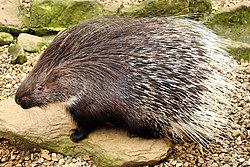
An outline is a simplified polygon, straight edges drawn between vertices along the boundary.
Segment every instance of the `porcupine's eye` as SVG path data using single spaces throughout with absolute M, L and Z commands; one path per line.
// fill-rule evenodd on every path
M 38 91 L 42 91 L 43 89 L 43 87 L 41 86 L 37 86 L 36 90 Z

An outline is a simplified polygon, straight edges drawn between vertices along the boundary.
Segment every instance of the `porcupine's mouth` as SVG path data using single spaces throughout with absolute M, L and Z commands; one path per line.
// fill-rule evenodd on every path
M 30 105 L 32 104 L 28 102 L 30 101 L 27 97 L 23 97 L 21 98 L 17 96 L 15 96 L 15 102 L 19 105 L 24 109 L 28 109 L 34 107 L 34 106 Z
M 19 104 L 23 109 L 28 109 L 34 107 L 29 105 L 28 104 L 26 101 L 24 101 Z

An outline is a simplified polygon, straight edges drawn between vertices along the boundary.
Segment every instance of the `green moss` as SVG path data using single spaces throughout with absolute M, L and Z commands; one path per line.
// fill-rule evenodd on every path
M 41 28 L 30 28 L 29 33 L 32 34 L 39 36 L 50 35 L 56 34 L 60 31 L 62 31 L 66 29 L 67 28 L 59 28 L 47 27 L 43 27 Z
M 102 9 L 102 6 L 96 1 L 82 1 L 80 2 L 76 1 L 72 1 L 72 3 L 68 5 L 66 9 L 64 9 L 64 10 L 58 18 L 59 19 L 53 19 L 50 24 L 47 25 L 50 27 L 69 27 L 79 23 L 85 20 L 99 15 Z
M 30 27 L 34 28 L 41 27 L 47 27 L 53 19 L 54 19 L 58 18 L 65 9 L 66 3 L 66 1 L 60 1 L 42 0 L 37 0 L 32 3 L 31 10 Z
M 13 36 L 11 34 L 4 32 L 0 32 L 0 45 L 7 45 L 11 44 L 14 40 Z
M 30 26 L 28 27 L 37 35 L 41 35 L 50 34 L 56 31 L 60 31 L 66 28 L 70 27 L 83 21 L 90 18 L 97 16 L 101 13 L 102 9 L 101 5 L 98 1 L 94 0 L 79 1 L 77 0 L 56 1 L 48 0 L 37 0 L 32 3 L 31 10 Z
M 15 58 L 17 59 L 14 59 L 10 62 L 13 64 L 21 64 L 21 65 L 25 63 L 26 61 L 27 63 L 27 57 L 24 55 L 20 55 Z
M 33 142 L 37 140 L 37 138 L 33 138 L 33 140 L 31 140 L 24 138 L 21 136 L 20 136 L 8 131 L 5 132 L 1 131 L 0 136 L 0 138 L 8 139 L 8 141 L 19 148 L 27 149 L 31 149 L 35 147 L 35 148 L 39 148 L 39 146 L 35 143 L 37 142 Z
M 243 60 L 241 59 L 245 60 L 250 61 L 250 48 L 229 48 L 229 53 L 233 56 L 238 60 Z
M 209 19 L 206 23 L 207 26 L 212 29 L 218 34 L 227 38 L 231 38 L 233 40 L 248 43 L 250 43 L 250 8 L 244 7 L 240 8 L 240 9 L 230 12 L 223 13 L 217 14 L 213 17 Z
M 209 24 L 213 25 L 216 24 L 227 26 L 244 25 L 250 25 L 250 12 L 249 8 L 245 7 L 243 7 L 239 9 L 231 12 L 227 12 L 218 14 L 214 16 L 212 20 L 210 20 Z
M 189 15 L 199 14 L 203 15 L 205 13 L 210 13 L 211 11 L 211 5 L 210 0 L 146 0 L 139 5 L 134 5 L 130 7 L 126 8 L 121 8 L 118 13 L 120 15 L 124 16 L 141 17 L 145 17 L 164 16 L 168 16 Z
M 9 46 L 8 51 L 10 54 L 12 58 L 11 63 L 14 64 L 23 64 L 27 61 L 27 57 L 24 55 L 24 51 L 22 47 L 16 43 L 13 45 Z
M 118 14 L 123 16 L 142 17 L 162 16 L 170 16 L 175 15 L 188 14 L 188 0 L 146 0 L 139 5 L 141 6 L 132 6 L 129 8 L 124 8 L 120 9 Z
M 212 8 L 211 3 L 211 1 L 209 0 L 189 0 L 189 14 L 197 13 L 201 14 L 205 14 L 203 13 L 207 14 L 211 13 Z
M 18 29 L 20 28 L 12 27 L 0 26 L 0 32 L 6 32 L 11 34 L 15 37 L 19 35 L 21 33 L 28 32 L 28 28 L 24 28 Z

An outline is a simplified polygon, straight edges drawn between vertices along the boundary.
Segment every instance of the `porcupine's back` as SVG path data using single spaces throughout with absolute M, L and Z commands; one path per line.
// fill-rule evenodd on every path
M 101 90 L 102 96 L 95 98 L 101 101 L 107 97 L 115 97 L 121 99 L 123 108 L 119 109 L 120 105 L 116 103 L 117 115 L 121 115 L 128 123 L 129 128 L 133 128 L 137 124 L 144 124 L 152 129 L 162 137 L 167 136 L 174 139 L 186 136 L 198 143 L 205 145 L 206 141 L 206 137 L 213 138 L 221 134 L 221 129 L 225 124 L 225 120 L 221 109 L 223 103 L 227 103 L 226 95 L 232 87 L 225 76 L 225 73 L 230 70 L 231 59 L 224 50 L 219 38 L 209 30 L 195 21 L 181 19 L 159 18 L 151 18 L 130 20 L 117 17 L 111 18 L 100 18 L 88 21 L 71 28 L 61 33 L 53 42 L 44 53 L 36 66 L 43 63 L 43 67 L 37 68 L 38 71 L 48 71 L 59 66 L 70 73 L 70 77 L 75 78 L 74 73 L 80 78 L 82 69 L 85 68 L 85 74 L 94 87 L 99 88 L 101 87 L 107 90 Z M 76 93 L 70 101 L 72 104 L 80 103 L 82 97 L 81 90 L 71 90 Z M 94 93 L 90 93 L 89 96 L 94 96 Z M 115 96 L 111 94 L 115 92 Z

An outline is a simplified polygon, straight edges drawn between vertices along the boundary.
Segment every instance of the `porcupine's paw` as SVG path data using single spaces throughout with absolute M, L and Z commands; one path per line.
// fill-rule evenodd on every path
M 74 129 L 72 134 L 70 135 L 70 139 L 74 142 L 78 142 L 82 140 L 87 137 L 87 136 L 89 133 L 85 131 L 77 129 Z

